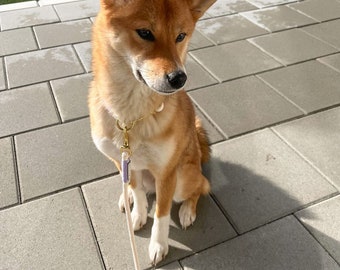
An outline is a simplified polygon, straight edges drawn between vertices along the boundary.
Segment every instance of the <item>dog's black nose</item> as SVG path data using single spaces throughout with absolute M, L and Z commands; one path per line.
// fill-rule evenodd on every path
M 167 78 L 169 83 L 171 87 L 175 89 L 179 89 L 183 87 L 187 79 L 187 77 L 185 73 L 181 70 L 177 70 L 177 71 L 172 72 L 168 74 L 167 73 Z

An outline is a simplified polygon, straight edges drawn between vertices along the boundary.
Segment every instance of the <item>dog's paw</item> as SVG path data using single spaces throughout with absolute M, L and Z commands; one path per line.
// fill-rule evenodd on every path
M 132 191 L 134 203 L 133 209 L 131 213 L 133 228 L 136 231 L 140 229 L 146 224 L 147 218 L 147 213 L 148 203 L 145 192 L 142 190 L 139 190 L 135 189 Z
M 134 231 L 136 231 L 140 229 L 146 224 L 147 220 L 147 207 L 140 207 L 140 209 L 134 208 L 131 214 L 132 223 Z
M 151 237 L 149 248 L 149 256 L 152 264 L 155 265 L 165 258 L 164 257 L 168 254 L 168 239 L 169 231 L 170 215 L 168 215 L 161 217 L 157 217 L 155 213 L 154 219 L 154 223 L 152 228 Z
M 168 244 L 164 242 L 163 243 L 155 241 L 156 240 L 151 240 L 149 247 L 149 255 L 151 262 L 153 266 L 157 265 L 159 262 L 163 260 L 168 253 Z
M 186 201 L 184 201 L 181 206 L 179 210 L 179 215 L 180 223 L 183 229 L 185 229 L 190 226 L 192 225 L 196 218 L 196 213 L 192 208 L 192 206 L 190 202 Z
M 125 212 L 124 196 L 124 194 L 123 192 L 120 196 L 118 203 L 118 206 L 121 212 Z M 130 207 L 130 209 L 133 203 L 133 196 L 131 191 L 129 188 L 128 192 L 128 196 Z

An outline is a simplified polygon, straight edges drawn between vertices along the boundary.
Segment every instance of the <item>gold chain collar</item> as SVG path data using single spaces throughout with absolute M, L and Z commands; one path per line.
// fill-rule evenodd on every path
M 128 132 L 134 127 L 136 123 L 150 116 L 160 112 L 163 111 L 164 107 L 164 103 L 162 102 L 160 106 L 155 110 L 151 112 L 147 115 L 141 117 L 133 121 L 131 121 L 127 124 L 123 123 L 123 126 L 121 123 L 118 118 L 117 120 L 116 118 L 116 124 L 117 128 L 123 132 L 124 138 L 123 144 L 120 148 L 121 153 L 125 153 L 124 152 L 130 157 L 132 153 L 132 152 L 129 145 L 129 139 Z

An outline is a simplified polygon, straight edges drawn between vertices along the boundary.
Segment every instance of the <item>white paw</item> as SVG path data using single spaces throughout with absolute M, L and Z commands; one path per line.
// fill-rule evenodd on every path
M 122 193 L 120 196 L 118 203 L 118 206 L 121 212 L 125 212 L 124 198 L 124 194 Z M 130 209 L 133 203 L 133 196 L 131 191 L 129 187 L 128 192 L 129 199 Z
M 151 239 L 149 247 L 149 256 L 152 264 L 155 265 L 165 258 L 164 257 L 168 254 L 168 237 L 169 233 L 170 215 L 165 216 L 158 218 L 155 213 L 154 219 L 154 223 L 152 228 Z
M 151 241 L 149 247 L 149 255 L 152 265 L 156 265 L 165 258 L 165 257 L 168 253 L 168 244 L 165 242 L 158 242 L 154 240 L 151 239 Z
M 147 218 L 147 212 L 148 204 L 145 192 L 142 190 L 137 189 L 133 189 L 132 192 L 134 204 L 133 209 L 131 213 L 133 228 L 135 231 L 140 229 L 141 228 L 146 224 Z
M 189 203 L 186 201 L 184 201 L 181 206 L 179 210 L 179 218 L 183 229 L 185 229 L 193 224 L 196 218 L 196 213 L 192 210 L 191 203 Z
M 147 206 L 145 207 L 138 207 L 141 209 L 136 209 L 138 208 L 134 207 L 131 213 L 131 215 L 132 223 L 134 231 L 136 231 L 140 229 L 146 224 L 147 220 Z

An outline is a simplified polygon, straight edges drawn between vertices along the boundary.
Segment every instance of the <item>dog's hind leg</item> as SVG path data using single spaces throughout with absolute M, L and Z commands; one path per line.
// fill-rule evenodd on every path
M 201 194 L 204 195 L 208 193 L 210 189 L 209 181 L 197 170 L 193 169 L 191 173 L 186 173 L 185 175 L 181 174 L 182 180 L 181 178 L 182 184 L 181 183 L 182 191 L 182 199 L 184 200 L 179 210 L 179 215 L 180 223 L 183 229 L 185 229 L 193 224 L 196 218 L 196 208 L 198 200 Z M 184 178 L 187 177 L 187 179 Z
M 179 210 L 179 215 L 180 223 L 183 229 L 185 229 L 193 224 L 196 218 L 196 208 L 198 200 L 200 196 L 200 194 L 199 194 L 191 196 L 189 199 L 188 199 L 183 202 Z

